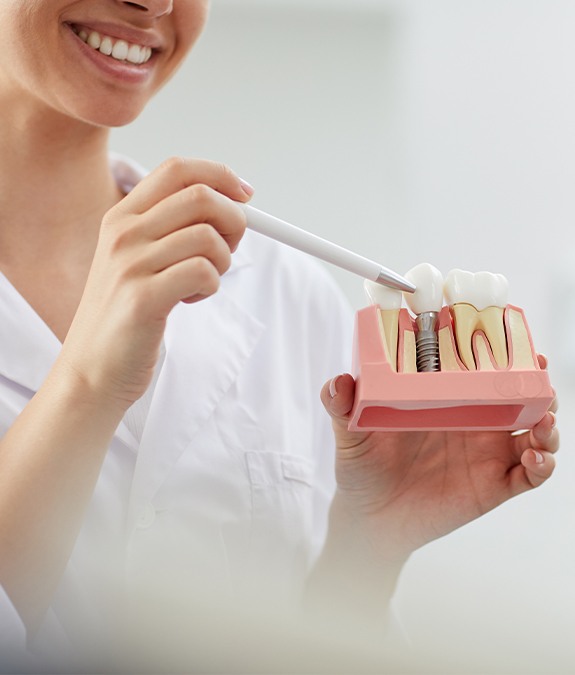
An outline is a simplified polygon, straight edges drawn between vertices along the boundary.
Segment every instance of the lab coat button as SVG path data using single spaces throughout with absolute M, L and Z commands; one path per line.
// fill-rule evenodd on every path
M 152 526 L 155 520 L 156 515 L 156 511 L 154 507 L 151 503 L 147 503 L 143 509 L 138 519 L 138 527 L 143 530 Z

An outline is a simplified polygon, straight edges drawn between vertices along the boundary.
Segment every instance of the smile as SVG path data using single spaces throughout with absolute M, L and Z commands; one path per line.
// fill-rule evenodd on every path
M 142 46 L 137 44 L 133 44 L 121 39 L 116 39 L 107 35 L 103 35 L 95 31 L 90 31 L 72 26 L 73 30 L 80 39 L 95 50 L 118 61 L 131 63 L 137 65 L 141 65 L 147 62 L 151 58 L 153 51 L 151 47 Z

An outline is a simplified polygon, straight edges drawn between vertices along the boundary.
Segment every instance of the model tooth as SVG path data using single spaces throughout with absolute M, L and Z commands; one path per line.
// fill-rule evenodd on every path
M 399 321 L 399 314 L 402 303 L 402 295 L 401 291 L 390 288 L 376 282 L 366 279 L 364 282 L 364 288 L 371 304 L 379 306 L 384 340 L 384 345 L 389 362 L 393 370 L 397 372 L 398 325 Z
M 443 286 L 444 282 L 442 274 L 439 270 L 429 263 L 423 263 L 413 268 L 405 274 L 405 278 L 416 286 L 416 292 L 405 294 L 406 303 L 414 314 L 417 315 L 428 312 L 440 312 L 443 301 Z
M 488 339 L 494 358 L 499 368 L 506 368 L 508 364 L 508 353 L 504 322 L 504 313 L 507 303 L 508 283 L 504 275 L 481 272 L 475 274 L 457 269 L 451 271 L 446 278 L 444 293 L 453 315 L 458 349 L 461 359 L 469 370 L 475 370 L 477 367 L 473 353 L 473 336 L 476 330 L 482 330 Z
M 473 273 L 459 269 L 453 269 L 448 274 L 445 279 L 444 287 L 443 291 L 448 305 L 451 306 L 461 303 L 473 304 L 475 289 L 475 276 Z
M 390 288 L 379 283 L 366 279 L 364 282 L 364 289 L 371 304 L 378 305 L 381 309 L 390 310 L 400 309 L 402 304 L 402 292 L 398 290 Z
M 466 301 L 474 305 L 476 309 L 480 312 L 490 307 L 504 307 L 507 305 L 508 285 L 507 279 L 501 274 L 495 274 L 488 272 L 479 272 L 473 275 L 473 285 L 472 296 Z

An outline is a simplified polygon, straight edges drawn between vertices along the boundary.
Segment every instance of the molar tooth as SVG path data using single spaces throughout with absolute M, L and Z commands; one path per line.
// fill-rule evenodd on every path
M 462 270 L 454 269 L 447 275 L 444 290 L 445 296 L 453 314 L 458 350 L 462 360 L 469 370 L 477 370 L 473 352 L 473 333 L 477 330 L 483 330 L 489 342 L 496 362 L 499 368 L 506 368 L 508 364 L 508 353 L 504 322 L 504 313 L 507 302 L 508 282 L 503 275 L 484 272 L 474 274 Z

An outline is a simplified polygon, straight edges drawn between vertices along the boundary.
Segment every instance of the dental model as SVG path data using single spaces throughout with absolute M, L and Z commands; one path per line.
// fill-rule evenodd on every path
M 547 373 L 540 368 L 527 323 L 522 310 L 507 303 L 508 283 L 502 275 L 482 272 L 475 274 L 461 270 L 451 270 L 444 283 L 440 272 L 428 263 L 412 268 L 404 277 L 417 286 L 416 293 L 404 296 L 409 309 L 401 307 L 401 294 L 368 281 L 364 285 L 372 305 L 357 312 L 352 371 L 356 379 L 356 396 L 349 423 L 350 431 L 429 429 L 474 430 L 500 429 L 514 430 L 531 428 L 543 417 L 554 397 Z M 441 307 L 443 293 L 448 305 Z

